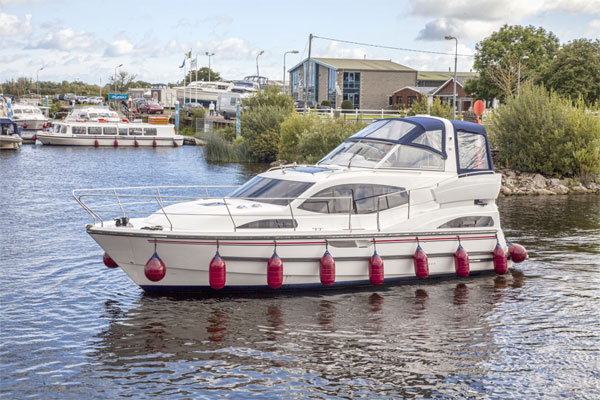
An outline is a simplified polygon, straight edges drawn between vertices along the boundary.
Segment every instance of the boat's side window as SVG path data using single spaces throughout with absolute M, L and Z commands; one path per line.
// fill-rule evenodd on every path
M 78 134 L 85 135 L 86 133 L 86 127 L 82 126 L 73 126 L 72 129 L 72 134 Z
M 91 126 L 89 127 L 88 128 L 88 134 L 92 135 L 101 135 L 102 133 L 102 128 L 100 127 L 95 127 Z
M 292 219 L 266 219 L 262 220 L 253 221 L 236 227 L 238 229 L 275 229 L 296 228 L 298 225 L 297 221 Z
M 127 134 L 127 128 L 120 128 L 119 131 L 119 135 L 126 136 Z
M 404 188 L 382 185 L 360 184 L 349 184 L 347 185 L 341 185 L 322 190 L 299 206 L 299 208 L 309 211 L 321 213 L 346 213 L 367 214 L 385 210 L 399 206 L 407 203 L 408 196 Z
M 61 131 L 59 132 L 63 133 L 66 133 L 67 131 L 67 127 L 66 125 L 62 125 L 61 127 Z
M 142 135 L 142 128 L 134 127 L 136 128 L 129 128 L 129 135 Z
M 103 130 L 104 135 L 117 135 L 117 128 L 115 127 L 104 127 Z
M 401 145 L 397 147 L 393 153 L 382 163 L 381 168 L 388 168 L 415 169 L 432 170 L 444 170 L 444 160 L 442 155 L 426 149 L 412 146 Z
M 144 128 L 144 135 L 147 136 L 156 136 L 157 134 L 157 129 L 155 128 Z
M 494 225 L 492 217 L 488 216 L 467 216 L 453 219 L 439 226 L 438 228 L 460 228 L 483 227 L 490 227 Z
M 463 170 L 485 170 L 490 168 L 487 151 L 486 139 L 483 135 L 469 132 L 458 131 L 457 135 L 458 143 L 459 169 Z

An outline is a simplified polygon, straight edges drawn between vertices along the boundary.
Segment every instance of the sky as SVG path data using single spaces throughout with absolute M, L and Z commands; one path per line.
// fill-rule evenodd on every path
M 106 84 L 120 64 L 120 69 L 150 83 L 167 83 L 182 80 L 184 54 L 191 50 L 200 67 L 208 66 L 209 58 L 205 52 L 215 53 L 210 59 L 211 67 L 225 79 L 241 79 L 245 76 L 256 74 L 257 60 L 260 74 L 275 80 L 283 80 L 284 52 L 296 50 L 300 53 L 285 56 L 286 70 L 307 57 L 309 33 L 319 37 L 312 41 L 312 57 L 359 58 L 390 60 L 422 71 L 447 71 L 454 68 L 455 41 L 444 40 L 445 35 L 456 36 L 458 44 L 458 71 L 471 71 L 475 45 L 505 24 L 542 27 L 556 35 L 562 44 L 578 38 L 600 39 L 600 0 L 469 0 L 323 1 L 202 1 L 106 0 L 100 1 L 76 0 L 0 0 L 0 57 L 0 81 L 22 77 L 43 81 L 82 81 L 92 84 Z M 449 55 L 389 49 L 322 39 L 327 38 L 406 49 L 445 53 Z

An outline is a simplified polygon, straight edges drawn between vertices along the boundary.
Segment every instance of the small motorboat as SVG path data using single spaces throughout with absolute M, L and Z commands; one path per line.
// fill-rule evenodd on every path
M 105 251 L 104 262 L 108 267 L 121 267 L 143 290 L 206 293 L 229 291 L 298 289 L 361 286 L 446 276 L 465 277 L 486 272 L 505 274 L 513 264 L 527 258 L 522 246 L 507 243 L 502 230 L 496 201 L 501 185 L 501 175 L 494 172 L 487 136 L 483 126 L 474 123 L 419 116 L 410 118 L 378 120 L 349 138 L 315 165 L 286 165 L 270 169 L 235 189 L 220 186 L 87 189 L 73 191 L 74 198 L 95 220 L 86 230 Z
M 15 150 L 20 148 L 22 143 L 22 139 L 19 133 L 19 128 L 15 122 L 8 118 L 0 118 L 0 149 L 5 150 Z

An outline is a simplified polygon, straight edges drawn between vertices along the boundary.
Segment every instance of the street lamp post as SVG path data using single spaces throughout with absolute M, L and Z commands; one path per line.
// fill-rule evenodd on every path
M 42 67 L 38 69 L 36 76 L 36 89 L 38 97 L 40 96 L 39 85 L 39 71 L 40 71 L 44 69 L 44 66 L 42 66 Z
M 264 50 L 262 50 L 257 54 L 256 59 L 256 64 L 257 72 L 257 76 L 260 76 L 259 72 L 258 57 L 263 54 L 264 54 Z
M 286 51 L 284 54 L 283 73 L 283 85 L 284 93 L 287 93 L 286 88 L 285 82 L 286 72 L 286 66 L 285 68 L 286 62 L 286 55 L 289 54 L 297 54 L 300 52 L 297 50 L 294 50 L 290 51 Z M 291 93 L 291 90 L 290 91 Z
M 455 60 L 453 84 L 453 106 L 452 119 L 454 120 L 456 117 L 456 97 L 457 93 L 456 90 L 457 68 L 457 38 L 453 36 L 449 35 L 445 36 L 446 41 L 447 40 L 455 40 Z
M 117 79 L 116 77 L 117 69 L 123 66 L 123 64 L 119 64 L 119 65 L 115 67 L 114 78 L 114 82 L 115 88 L 114 92 L 118 91 L 117 90 Z
M 523 60 L 527 60 L 529 57 L 525 55 L 519 59 L 518 66 L 518 70 L 517 89 L 517 97 L 521 96 L 520 95 L 520 89 L 521 71 L 521 61 Z
M 206 56 L 208 56 L 208 80 L 210 83 L 211 79 L 211 75 L 210 77 L 211 71 L 211 57 L 215 55 L 215 53 L 211 53 L 207 51 L 206 53 L 205 51 Z

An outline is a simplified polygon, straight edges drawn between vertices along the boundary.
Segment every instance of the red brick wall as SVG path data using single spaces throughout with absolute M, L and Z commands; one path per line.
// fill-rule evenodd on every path
M 392 106 L 399 104 L 398 100 L 398 96 L 401 96 L 401 103 L 404 108 L 409 108 L 408 101 L 409 97 L 415 97 L 414 102 L 418 102 L 421 98 L 421 94 L 418 92 L 408 88 L 406 88 L 395 92 L 392 96 Z

